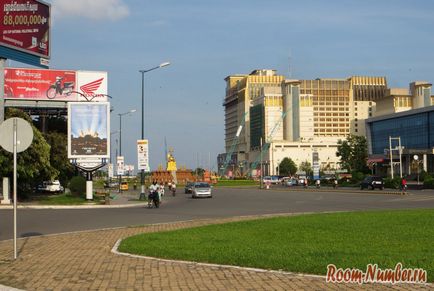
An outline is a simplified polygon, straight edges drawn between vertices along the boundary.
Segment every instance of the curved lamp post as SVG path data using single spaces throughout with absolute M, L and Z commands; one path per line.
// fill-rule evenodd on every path
M 139 70 L 142 76 L 142 103 L 142 107 L 141 122 L 142 120 L 141 129 L 141 138 L 143 141 L 144 137 L 144 83 L 145 81 L 144 74 L 151 71 L 170 65 L 170 62 L 164 62 L 157 66 L 149 69 L 143 70 Z M 144 168 L 141 171 L 141 191 L 139 199 L 144 199 L 145 197 L 144 173 Z

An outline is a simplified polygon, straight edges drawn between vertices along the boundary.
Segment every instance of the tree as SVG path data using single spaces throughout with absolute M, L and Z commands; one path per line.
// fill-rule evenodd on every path
M 299 169 L 300 171 L 304 171 L 306 174 L 306 176 L 311 176 L 313 173 L 313 171 L 311 163 L 309 161 L 305 161 L 300 164 Z
M 44 135 L 45 139 L 51 147 L 50 154 L 50 163 L 59 171 L 58 177 L 62 185 L 67 185 L 69 180 L 74 176 L 75 171 L 74 167 L 70 162 L 67 157 L 67 138 L 66 134 L 61 133 L 57 132 L 51 132 Z
M 293 161 L 293 160 L 287 157 L 285 157 L 281 162 L 279 165 L 279 171 L 280 175 L 286 176 L 290 176 L 294 175 L 297 171 L 297 167 Z
M 17 161 L 18 186 L 21 191 L 28 191 L 34 187 L 39 182 L 57 177 L 58 171 L 51 166 L 50 159 L 50 147 L 38 129 L 35 128 L 30 117 L 22 111 L 17 109 L 10 108 L 6 111 L 5 118 L 17 117 L 21 118 L 29 122 L 32 126 L 34 135 L 32 144 L 30 146 L 26 151 L 18 154 Z M 13 171 L 12 154 L 0 148 L 0 176 L 5 177 L 11 177 Z
M 347 139 L 338 141 L 338 146 L 336 154 L 337 157 L 340 157 L 340 162 L 341 168 L 349 170 L 351 172 L 356 171 L 365 173 L 369 171 L 366 162 L 368 154 L 367 151 L 367 144 L 366 137 L 363 136 L 349 135 Z

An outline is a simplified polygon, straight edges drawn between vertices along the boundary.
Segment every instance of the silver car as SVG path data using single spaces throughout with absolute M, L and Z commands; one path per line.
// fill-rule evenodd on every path
M 192 198 L 207 197 L 211 198 L 212 196 L 212 191 L 211 187 L 208 183 L 204 182 L 195 182 L 192 188 Z

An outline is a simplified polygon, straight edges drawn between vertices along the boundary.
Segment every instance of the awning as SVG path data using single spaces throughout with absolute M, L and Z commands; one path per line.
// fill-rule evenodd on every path
M 384 162 L 384 158 L 368 158 L 367 163 L 367 164 L 376 163 L 382 163 Z

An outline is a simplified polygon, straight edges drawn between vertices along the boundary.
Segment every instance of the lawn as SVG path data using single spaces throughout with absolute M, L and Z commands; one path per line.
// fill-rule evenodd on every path
M 83 197 L 81 197 L 73 196 L 69 194 L 58 194 L 60 195 L 56 195 L 38 196 L 33 198 L 33 200 L 38 202 L 38 204 L 45 205 L 78 205 L 86 203 L 88 201 Z M 99 202 L 99 199 L 95 200 Z
M 357 268 L 365 271 L 368 263 L 376 263 L 381 269 L 392 268 L 400 261 L 405 268 L 422 268 L 428 271 L 428 281 L 434 281 L 434 210 L 405 210 L 401 211 L 380 211 L 307 215 L 275 218 L 238 222 L 166 232 L 143 234 L 128 238 L 122 241 L 119 251 L 155 257 L 251 267 L 325 275 L 327 264 L 334 264 L 339 268 Z

